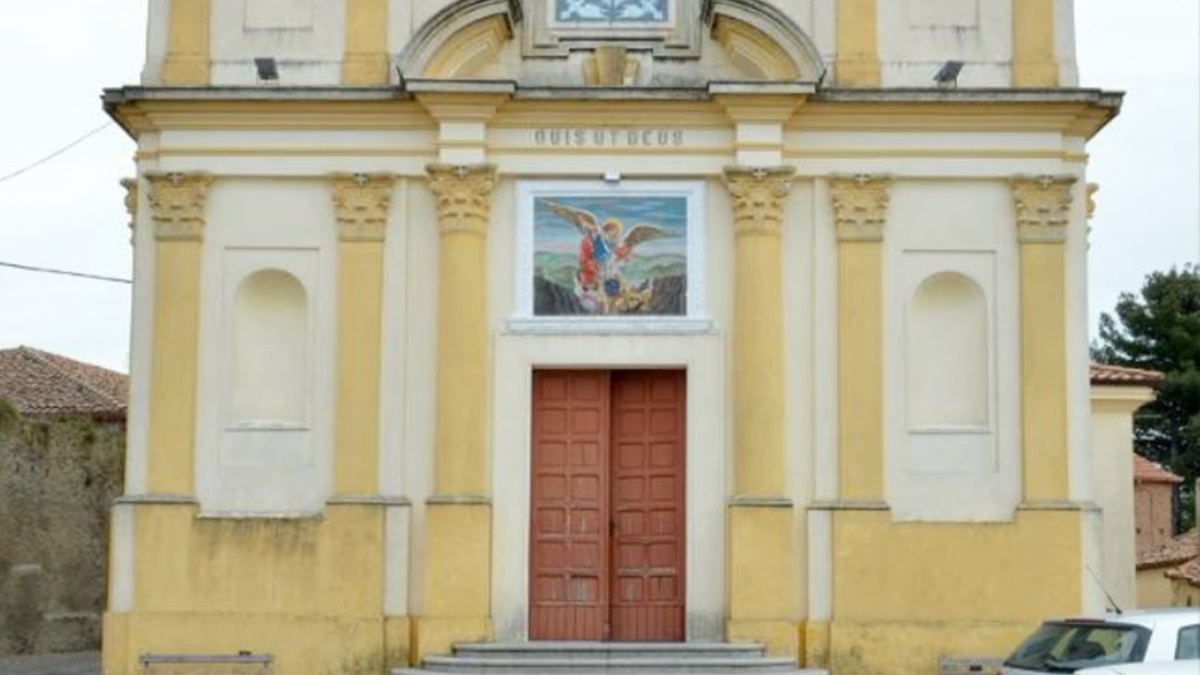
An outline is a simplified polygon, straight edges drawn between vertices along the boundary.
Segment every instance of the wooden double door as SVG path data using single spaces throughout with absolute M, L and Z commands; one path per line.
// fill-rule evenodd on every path
M 535 370 L 533 379 L 531 544 L 530 559 L 530 638 L 540 640 L 682 641 L 685 637 L 685 372 L 680 370 L 595 371 Z

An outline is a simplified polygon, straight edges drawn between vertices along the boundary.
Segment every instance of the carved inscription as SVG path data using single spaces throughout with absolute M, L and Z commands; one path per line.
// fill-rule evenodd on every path
M 680 129 L 631 128 L 627 129 L 607 128 L 541 128 L 532 131 L 533 146 L 542 147 L 599 148 L 682 147 L 685 143 L 685 132 Z

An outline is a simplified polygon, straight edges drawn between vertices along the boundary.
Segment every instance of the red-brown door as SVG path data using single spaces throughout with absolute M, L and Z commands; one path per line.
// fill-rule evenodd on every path
M 683 371 L 538 371 L 534 373 L 530 614 L 530 638 L 546 640 L 684 640 L 685 519 L 684 496 L 685 379 Z

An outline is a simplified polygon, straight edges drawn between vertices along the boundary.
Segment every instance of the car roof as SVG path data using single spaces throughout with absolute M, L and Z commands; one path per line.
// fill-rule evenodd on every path
M 1059 622 L 1098 622 L 1132 624 L 1148 627 L 1152 627 L 1161 624 L 1182 626 L 1200 622 L 1200 607 L 1176 607 L 1171 608 L 1136 609 L 1127 610 L 1119 614 L 1115 613 L 1109 613 L 1102 615 L 1067 617 L 1055 620 Z

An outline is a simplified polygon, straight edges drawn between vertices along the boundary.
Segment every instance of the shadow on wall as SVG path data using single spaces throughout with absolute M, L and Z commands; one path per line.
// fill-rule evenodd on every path
M 48 420 L 23 417 L 10 405 L 0 398 L 0 655 L 92 650 L 99 648 L 101 614 L 105 605 L 107 552 L 110 505 L 122 489 L 125 432 L 123 422 L 98 422 L 82 416 Z

